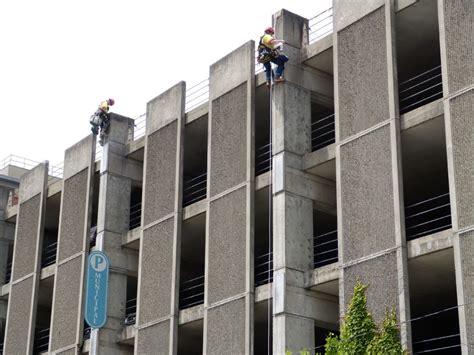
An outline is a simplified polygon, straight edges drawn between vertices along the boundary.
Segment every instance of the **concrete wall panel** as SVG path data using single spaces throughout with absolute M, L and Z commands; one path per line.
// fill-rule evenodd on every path
M 88 169 L 86 169 L 64 181 L 60 227 L 59 236 L 59 243 L 58 260 L 63 260 L 79 252 L 83 251 L 84 247 L 84 237 L 85 215 L 88 201 L 87 200 Z
M 246 269 L 246 187 L 241 188 L 218 199 L 210 203 L 209 215 L 208 258 L 208 303 L 212 304 L 216 302 L 241 293 L 245 292 Z
M 78 173 L 84 169 L 90 166 L 93 162 L 93 157 L 95 154 L 95 137 L 91 134 L 66 150 L 65 154 L 64 163 L 64 180 L 66 180 L 72 176 Z
M 82 257 L 76 257 L 76 258 L 62 265 L 58 266 L 55 282 L 55 293 L 54 298 L 52 326 L 50 337 L 51 350 L 56 350 L 72 344 L 76 343 L 78 319 L 82 315 L 78 314 L 79 307 L 79 301 L 82 290 Z
M 376 322 L 380 324 L 384 317 L 386 311 L 394 307 L 398 310 L 399 305 L 398 302 L 398 284 L 396 252 L 394 252 L 348 267 L 343 268 L 344 286 L 344 306 L 345 311 L 353 294 L 353 288 L 358 278 L 364 284 L 370 284 L 366 292 L 368 308 L 372 314 Z
M 384 6 L 338 33 L 337 42 L 338 77 L 339 81 L 338 87 L 339 103 L 339 131 L 341 140 L 366 129 L 380 122 L 389 118 L 388 79 L 387 64 L 386 25 Z
M 390 142 L 390 127 L 388 125 L 341 146 L 341 158 L 340 162 L 341 170 L 341 209 L 343 248 L 343 259 L 345 263 L 395 246 L 395 233 L 393 185 Z
M 31 277 L 17 284 L 12 285 L 10 296 L 10 303 L 7 328 L 7 336 L 5 346 L 5 354 L 25 354 L 29 353 L 28 348 L 28 342 L 31 306 L 31 301 L 34 277 Z
M 174 121 L 163 128 L 148 136 L 146 155 L 146 172 L 145 195 L 144 226 L 173 212 L 175 207 L 176 156 L 177 140 L 177 132 L 178 122 Z
M 380 7 L 384 5 L 385 0 L 352 0 L 348 1 L 344 0 L 334 0 L 333 7 L 334 5 L 335 13 L 334 20 L 336 29 L 340 30 L 349 25 L 362 18 L 371 12 Z
M 242 298 L 208 310 L 207 313 L 207 354 L 214 354 L 218 355 L 225 354 L 245 354 L 245 324 L 246 314 L 245 299 Z
M 143 232 L 143 239 L 141 248 L 140 265 L 141 274 L 140 295 L 144 295 L 140 298 L 139 315 L 138 319 L 140 325 L 169 315 L 171 311 L 171 289 L 172 275 L 174 223 L 174 219 L 170 218 L 148 229 Z
M 43 191 L 45 187 L 44 183 L 47 178 L 49 163 L 46 162 L 38 165 L 21 176 L 20 181 L 19 196 L 19 200 L 20 204 L 35 196 Z
M 162 355 L 169 354 L 170 323 L 170 321 L 168 320 L 143 329 L 138 330 L 137 335 L 136 354 L 143 355 Z
M 173 121 L 178 119 L 184 111 L 184 100 L 186 87 L 184 82 L 180 82 L 149 102 L 147 104 L 147 135 L 150 135 L 156 131 L 166 126 Z
M 129 227 L 130 205 L 131 182 L 130 179 L 119 177 L 109 173 L 104 176 L 103 174 L 100 183 L 100 200 L 105 202 L 104 205 L 100 204 L 100 207 L 104 206 L 106 212 L 99 211 L 98 220 L 98 226 L 103 226 L 105 230 L 119 234 L 126 233 Z
M 212 101 L 211 127 L 210 166 L 210 196 L 213 196 L 245 181 L 246 177 L 247 157 L 247 151 L 248 147 L 247 140 L 247 82 L 232 90 L 226 94 Z
M 462 284 L 464 299 L 457 302 L 460 304 L 465 304 L 466 306 L 460 308 L 460 312 L 464 312 L 466 327 L 467 343 L 470 344 L 470 349 L 474 349 L 474 305 L 472 301 L 472 298 L 474 294 L 474 231 L 470 231 L 459 235 L 461 269 L 462 279 Z
M 473 114 L 474 110 L 474 90 L 471 90 L 464 94 L 453 98 L 450 102 L 450 111 L 452 143 L 452 151 L 454 166 L 454 181 L 456 189 L 456 198 L 458 225 L 459 229 L 474 225 L 474 215 L 472 207 L 474 204 L 474 160 L 472 159 L 474 150 L 474 118 Z
M 444 20 L 446 48 L 448 83 L 449 93 L 453 93 L 474 83 L 474 9 L 474 2 L 471 0 L 443 0 Z
M 14 259 L 13 280 L 16 280 L 35 271 L 35 262 L 37 254 L 37 247 L 38 229 L 39 215 L 42 201 L 41 194 L 38 194 L 20 205 L 14 252 Z

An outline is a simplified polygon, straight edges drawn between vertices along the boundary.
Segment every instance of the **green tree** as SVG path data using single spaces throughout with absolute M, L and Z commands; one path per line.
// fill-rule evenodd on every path
M 393 309 L 387 313 L 383 322 L 382 328 L 371 341 L 367 349 L 368 354 L 404 354 L 399 338 L 399 330 L 397 322 L 395 310 Z

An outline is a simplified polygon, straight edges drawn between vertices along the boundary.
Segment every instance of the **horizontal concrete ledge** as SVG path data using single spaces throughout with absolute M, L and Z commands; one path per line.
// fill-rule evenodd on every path
M 145 143 L 145 136 L 143 136 L 135 140 L 128 142 L 126 148 L 126 152 L 125 154 L 128 158 L 131 154 L 132 155 L 141 149 L 144 149 Z
M 188 206 L 184 208 L 183 209 L 183 220 L 185 220 L 191 218 L 207 211 L 207 204 L 208 200 L 206 199 L 202 199 L 204 200 L 199 201 Z
M 451 248 L 453 246 L 452 239 L 453 233 L 452 229 L 442 231 L 407 242 L 407 248 L 408 258 L 410 259 L 414 258 L 439 251 L 445 249 Z
M 139 243 L 141 232 L 141 227 L 138 227 L 128 231 L 128 233 L 123 235 L 122 238 L 122 247 L 124 247 L 132 249 L 139 250 Z
M 309 59 L 314 57 L 331 48 L 332 48 L 333 44 L 333 34 L 331 33 L 306 46 L 302 49 L 302 62 L 304 62 Z
M 202 304 L 182 310 L 179 311 L 179 319 L 178 321 L 180 325 L 183 324 L 192 322 L 204 318 L 204 304 Z
M 309 271 L 305 273 L 305 287 L 310 288 L 332 281 L 339 280 L 339 263 L 333 263 L 328 265 Z
M 56 271 L 56 263 L 53 264 L 41 269 L 40 278 L 40 280 L 44 280 L 55 275 Z
M 6 221 L 10 221 L 10 219 L 17 216 L 18 212 L 19 205 L 18 204 L 10 207 L 7 207 L 5 211 L 5 219 Z
M 306 154 L 303 158 L 303 170 L 306 171 L 325 163 L 331 160 L 335 159 L 335 151 L 336 146 L 334 143 L 327 146 L 310 153 Z
M 209 113 L 209 103 L 207 100 L 206 102 L 194 108 L 190 111 L 185 114 L 185 124 L 188 124 L 204 116 Z
M 53 196 L 61 192 L 62 190 L 62 179 L 58 179 L 55 182 L 49 185 L 48 184 L 47 192 L 47 196 L 48 198 Z
M 406 130 L 440 116 L 444 114 L 443 99 L 439 99 L 404 114 L 400 116 L 401 124 L 401 131 Z
M 395 3 L 395 11 L 397 12 L 401 11 L 410 6 L 416 3 L 419 0 L 397 0 Z
M 273 283 L 267 283 L 269 284 L 262 285 L 255 288 L 255 300 L 254 302 L 256 303 L 270 299 L 273 297 L 272 294 Z
M 10 294 L 11 285 L 9 282 L 8 284 L 4 284 L 4 285 L 0 287 L 0 298 L 8 298 L 9 292 Z
M 257 191 L 271 185 L 270 179 L 271 173 L 271 171 L 269 171 L 265 173 L 257 176 L 255 182 L 255 190 Z

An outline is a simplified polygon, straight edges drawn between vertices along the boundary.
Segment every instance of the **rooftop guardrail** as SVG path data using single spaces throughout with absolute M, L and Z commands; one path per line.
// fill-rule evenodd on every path
M 14 166 L 28 170 L 32 169 L 41 163 L 37 161 L 22 157 L 14 155 L 9 155 L 0 161 L 0 170 L 10 165 Z M 48 174 L 49 176 L 61 179 L 63 176 L 63 164 L 62 162 L 57 165 L 49 165 L 49 169 Z
M 192 307 L 204 303 L 204 285 L 205 277 L 206 276 L 202 275 L 183 282 L 182 282 L 180 286 L 179 299 L 179 308 L 184 309 Z
M 310 44 L 328 35 L 333 32 L 333 8 L 331 7 L 315 16 L 309 19 L 309 42 Z
M 34 346 L 34 353 L 37 354 L 48 351 L 50 332 L 50 328 L 43 328 L 45 329 L 40 329 L 35 331 Z
M 337 230 L 333 230 L 319 235 L 314 236 L 313 240 L 314 242 L 314 268 L 318 268 L 338 261 L 338 249 Z
M 268 143 L 255 149 L 255 176 L 261 175 L 262 174 L 272 169 L 272 147 L 271 143 Z
M 255 257 L 255 268 L 254 272 L 255 286 L 256 287 L 270 283 L 273 281 L 273 251 L 268 252 L 268 253 L 261 255 Z
M 311 123 L 311 143 L 312 151 L 315 151 L 331 144 L 335 142 L 335 113 L 328 115 L 321 118 L 317 118 L 314 122 Z

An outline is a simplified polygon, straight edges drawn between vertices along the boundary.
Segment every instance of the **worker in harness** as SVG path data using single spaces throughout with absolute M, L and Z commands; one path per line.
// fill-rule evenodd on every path
M 110 117 L 109 112 L 110 106 L 114 105 L 115 101 L 111 98 L 101 102 L 98 108 L 95 113 L 91 116 L 90 120 L 91 126 L 92 124 L 91 130 L 95 135 L 99 134 L 99 128 L 100 130 L 100 137 L 99 141 L 100 145 L 103 145 L 110 123 Z
M 262 63 L 265 69 L 266 75 L 266 79 L 267 87 L 270 87 L 272 79 L 273 78 L 276 83 L 284 81 L 283 75 L 285 63 L 290 59 L 285 55 L 280 52 L 281 45 L 284 43 L 284 40 L 278 40 L 273 37 L 275 30 L 271 27 L 265 28 L 264 35 L 260 39 L 258 50 L 258 62 Z M 277 65 L 276 71 L 274 74 L 271 66 L 271 62 Z

